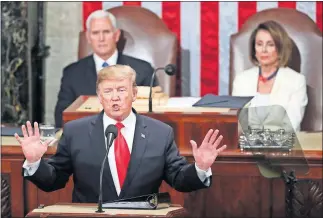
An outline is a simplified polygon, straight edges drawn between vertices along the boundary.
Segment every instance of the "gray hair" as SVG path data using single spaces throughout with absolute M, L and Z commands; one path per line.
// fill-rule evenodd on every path
M 99 18 L 109 18 L 113 27 L 116 29 L 117 27 L 117 22 L 115 16 L 111 13 L 104 10 L 97 10 L 93 12 L 88 16 L 88 17 L 86 21 L 86 27 L 88 31 L 90 28 L 90 24 L 92 20 L 92 19 Z

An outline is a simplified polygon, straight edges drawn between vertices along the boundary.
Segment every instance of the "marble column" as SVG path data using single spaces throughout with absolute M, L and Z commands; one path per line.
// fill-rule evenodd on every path
M 28 31 L 27 8 L 27 2 L 1 2 L 1 85 L 2 89 L 1 96 L 1 122 L 19 125 L 25 122 L 28 117 L 28 105 L 29 101 L 28 96 L 28 70 L 27 66 L 28 44 Z

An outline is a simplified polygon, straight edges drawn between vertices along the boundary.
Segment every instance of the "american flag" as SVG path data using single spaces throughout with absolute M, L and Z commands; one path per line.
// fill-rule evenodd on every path
M 203 96 L 209 93 L 221 95 L 225 95 L 229 94 L 229 48 L 230 36 L 238 31 L 246 20 L 252 15 L 262 10 L 272 8 L 282 7 L 295 9 L 308 15 L 318 26 L 321 32 L 323 28 L 322 19 L 322 2 L 298 2 L 292 1 L 284 2 L 280 1 L 260 2 L 253 1 L 243 2 L 157 2 L 135 1 L 119 1 L 115 2 L 83 2 L 83 25 L 90 13 L 95 10 L 102 9 L 107 9 L 118 6 L 125 5 L 134 5 L 143 7 L 148 9 L 156 14 L 164 21 L 171 31 L 177 35 L 180 47 L 180 72 L 177 78 L 180 86 L 179 96 Z

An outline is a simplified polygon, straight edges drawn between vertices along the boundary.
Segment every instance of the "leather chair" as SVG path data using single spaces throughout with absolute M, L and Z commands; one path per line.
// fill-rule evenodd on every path
M 301 126 L 301 130 L 306 131 L 322 131 L 322 33 L 314 22 L 305 14 L 294 9 L 280 8 L 275 8 L 262 11 L 250 17 L 244 24 L 239 32 L 231 36 L 230 41 L 230 95 L 232 92 L 232 84 L 236 74 L 252 67 L 252 63 L 249 58 L 249 38 L 253 30 L 261 23 L 268 20 L 273 20 L 281 24 L 286 30 L 292 40 L 294 45 L 292 55 L 288 65 L 291 68 L 305 75 L 307 82 L 307 92 L 309 100 Z
M 122 31 L 120 39 L 118 43 L 118 50 L 124 54 L 140 59 L 144 60 L 150 63 L 154 69 L 160 67 L 164 67 L 168 64 L 176 64 L 177 58 L 177 40 L 175 35 L 169 30 L 164 22 L 154 13 L 144 8 L 135 6 L 120 6 L 107 10 L 115 16 L 117 20 L 118 28 Z M 170 96 L 175 96 L 176 76 L 169 76 L 163 72 L 157 72 L 156 75 L 164 92 Z M 78 59 L 80 59 L 92 53 L 91 47 L 86 40 L 85 32 L 83 30 L 79 35 Z

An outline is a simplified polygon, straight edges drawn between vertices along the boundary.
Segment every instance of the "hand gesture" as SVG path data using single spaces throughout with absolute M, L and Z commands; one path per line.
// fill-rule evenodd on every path
M 24 138 L 22 140 L 16 132 L 14 135 L 15 137 L 17 141 L 18 141 L 22 148 L 24 155 L 29 163 L 33 163 L 39 160 L 47 150 L 49 144 L 53 142 L 55 139 L 48 140 L 45 142 L 41 142 L 38 124 L 36 121 L 34 124 L 34 132 L 30 122 L 31 121 L 27 121 L 26 125 L 27 125 L 27 129 L 26 128 L 25 124 L 21 127 Z M 27 131 L 28 128 L 28 134 Z
M 194 159 L 198 168 L 205 171 L 209 169 L 214 162 L 220 152 L 221 153 L 225 148 L 226 150 L 226 145 L 221 146 L 223 147 L 217 148 L 224 137 L 221 134 L 217 139 L 217 136 L 219 132 L 219 130 L 212 131 L 214 129 L 210 129 L 206 135 L 200 147 L 197 147 L 197 143 L 195 141 L 191 140 L 190 142 L 192 146 Z

